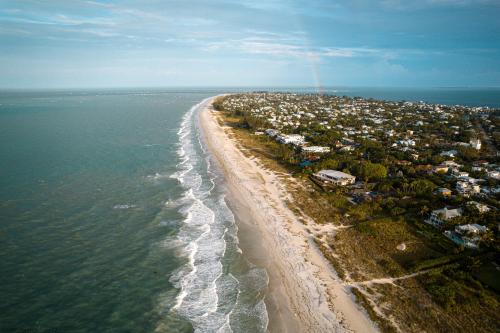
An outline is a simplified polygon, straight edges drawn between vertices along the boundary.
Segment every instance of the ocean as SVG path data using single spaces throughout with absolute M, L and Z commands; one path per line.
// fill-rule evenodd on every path
M 199 138 L 194 105 L 217 91 L 113 91 L 2 93 L 0 100 L 0 305 L 0 332 L 247 332 L 263 332 L 268 322 L 262 293 L 267 285 L 267 273 L 245 260 L 238 246 L 237 229 L 233 215 L 225 204 L 223 181 L 213 168 Z
M 268 280 L 266 271 L 248 261 L 239 245 L 237 222 L 226 203 L 224 180 L 205 148 L 199 133 L 196 106 L 207 97 L 237 89 L 127 89 L 67 91 L 0 91 L 0 300 L 0 332 L 265 332 L 268 323 L 265 296 Z M 500 106 L 500 90 L 436 91 L 431 92 L 332 88 L 329 93 L 390 99 L 425 100 L 438 103 Z M 272 90 L 310 92 L 316 89 L 283 88 Z

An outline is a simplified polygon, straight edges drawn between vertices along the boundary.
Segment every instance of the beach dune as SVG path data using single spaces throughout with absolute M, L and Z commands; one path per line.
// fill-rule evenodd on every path
M 266 302 L 270 320 L 268 330 L 274 332 L 374 332 L 378 331 L 374 323 L 368 317 L 365 311 L 356 303 L 352 294 L 337 276 L 333 268 L 317 248 L 311 235 L 286 204 L 287 194 L 285 187 L 277 175 L 261 166 L 256 159 L 245 156 L 237 144 L 228 134 L 229 127 L 219 125 L 217 112 L 212 108 L 212 99 L 201 106 L 199 114 L 199 122 L 204 142 L 219 166 L 224 175 L 228 190 L 227 200 L 237 219 L 242 249 L 250 259 L 267 270 L 270 279 Z

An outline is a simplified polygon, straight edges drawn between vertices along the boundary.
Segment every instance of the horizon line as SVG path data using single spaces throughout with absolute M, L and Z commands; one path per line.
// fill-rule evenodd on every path
M 223 88 L 230 89 L 244 89 L 248 88 L 267 89 L 278 89 L 282 88 L 291 89 L 318 89 L 318 86 L 304 85 L 272 85 L 268 86 L 262 85 L 209 85 L 203 86 L 189 85 L 167 86 L 99 86 L 77 87 L 0 87 L 0 91 L 60 91 L 83 90 L 103 90 L 108 89 L 112 90 L 129 89 L 219 89 Z M 321 87 L 322 90 L 327 89 L 350 88 L 366 88 L 385 89 L 389 88 L 404 89 L 500 89 L 500 86 L 419 86 L 399 86 L 386 85 L 382 86 L 358 85 L 327 85 Z

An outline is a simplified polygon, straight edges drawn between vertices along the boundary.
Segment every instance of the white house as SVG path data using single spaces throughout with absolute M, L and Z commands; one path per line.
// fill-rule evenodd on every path
M 277 136 L 277 141 L 284 144 L 289 144 L 300 145 L 304 143 L 306 141 L 305 140 L 304 136 L 297 134 L 292 134 L 286 135 L 282 134 Z
M 404 140 L 398 140 L 397 143 L 398 145 L 403 146 L 409 147 L 410 146 L 415 146 L 416 144 L 417 143 L 413 140 L 411 139 L 408 139 Z
M 337 185 L 346 186 L 344 185 L 354 184 L 356 177 L 346 173 L 340 171 L 332 170 L 322 170 L 312 175 L 315 177 L 320 180 L 327 183 L 331 183 Z
M 338 150 L 344 152 L 350 151 L 354 151 L 355 150 L 355 146 L 353 145 L 347 145 L 343 147 Z
M 450 151 L 445 151 L 441 152 L 441 154 L 439 155 L 443 156 L 453 158 L 457 156 L 458 154 L 459 153 L 455 150 L 448 150 Z
M 461 171 L 457 169 L 453 169 L 452 171 L 452 175 L 456 177 L 456 178 L 467 177 L 469 176 L 469 173 L 465 172 L 466 171 Z
M 441 228 L 445 222 L 445 221 L 462 215 L 462 209 L 460 208 L 453 209 L 449 209 L 446 207 L 442 208 L 444 209 L 435 210 L 431 212 L 431 216 L 427 220 L 423 221 L 437 228 Z
M 485 233 L 489 229 L 486 227 L 481 225 L 475 224 L 468 224 L 456 226 L 454 231 L 448 230 L 444 232 L 445 236 L 447 237 L 457 244 L 463 246 L 467 248 L 476 249 L 479 247 L 479 243 L 481 239 L 481 235 Z
M 302 152 L 307 153 L 326 153 L 330 152 L 330 147 L 320 146 L 306 146 L 308 147 L 303 147 L 301 148 Z
M 460 225 L 455 227 L 456 231 L 462 234 L 481 234 L 487 231 L 488 227 L 477 224 L 467 224 L 465 225 Z
M 491 170 L 493 171 L 488 171 L 487 174 L 488 177 L 493 179 L 500 180 L 500 172 L 496 170 Z
M 471 139 L 470 142 L 471 147 L 477 150 L 480 150 L 481 148 L 481 143 L 480 139 Z
M 265 134 L 271 137 L 274 137 L 278 135 L 279 133 L 280 132 L 274 129 L 266 129 L 265 132 Z

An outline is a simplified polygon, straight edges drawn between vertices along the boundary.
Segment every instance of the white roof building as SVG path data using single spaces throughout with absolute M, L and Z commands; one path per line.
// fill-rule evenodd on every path
M 302 147 L 302 152 L 311 153 L 326 153 L 330 152 L 330 147 L 320 146 L 308 146 L 306 147 Z
M 439 155 L 443 156 L 450 157 L 452 158 L 458 155 L 458 152 L 455 150 L 450 150 L 448 151 L 444 151 Z
M 477 224 L 467 224 L 465 225 L 460 225 L 455 227 L 455 231 L 462 234 L 468 234 L 472 233 L 473 234 L 480 234 L 486 232 L 488 228 L 484 226 Z
M 277 136 L 277 140 L 281 143 L 285 144 L 289 144 L 300 145 L 304 143 L 306 141 L 305 140 L 304 136 L 297 134 L 282 135 L 284 134 Z
M 334 170 L 322 170 L 313 175 L 317 178 L 325 182 L 331 183 L 336 185 L 340 185 L 344 186 L 349 184 L 353 184 L 355 181 L 356 177 L 346 173 L 340 171 Z
M 435 227 L 439 228 L 443 226 L 444 222 L 448 220 L 462 215 L 462 209 L 458 208 L 454 209 L 449 209 L 446 207 L 442 208 L 444 209 L 440 209 L 432 211 L 431 215 L 425 222 L 434 226 Z
M 480 150 L 481 148 L 481 143 L 480 139 L 471 139 L 470 142 L 471 147 L 477 150 Z

